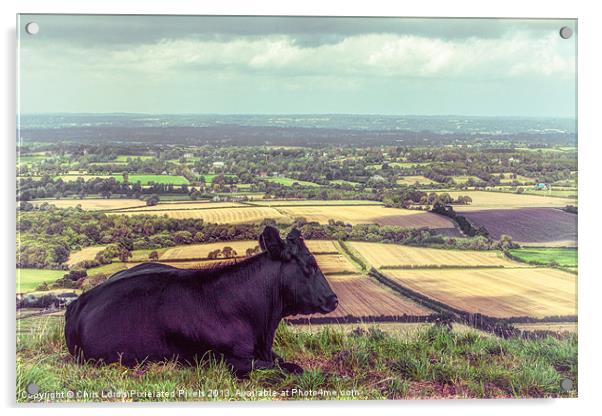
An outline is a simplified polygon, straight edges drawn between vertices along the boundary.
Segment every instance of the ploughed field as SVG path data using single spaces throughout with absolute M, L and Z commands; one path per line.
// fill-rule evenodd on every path
M 335 318 L 395 318 L 405 315 L 416 317 L 431 315 L 433 311 L 390 289 L 368 276 L 359 274 L 327 276 L 328 281 L 339 300 L 339 305 L 336 310 L 326 315 L 313 315 L 309 318 L 315 320 L 322 317 Z M 294 316 L 289 319 L 293 321 L 300 319 L 306 320 L 308 317 Z
M 541 318 L 549 316 L 577 316 L 577 275 L 550 268 L 520 268 L 513 269 L 433 270 L 385 270 L 385 275 L 394 282 L 437 301 L 466 312 L 479 313 L 496 318 L 529 317 Z
M 494 239 L 499 239 L 503 234 L 510 235 L 513 240 L 522 244 L 541 246 L 577 246 L 577 215 L 553 208 L 522 208 L 520 209 L 510 209 L 471 211 L 462 213 L 469 221 L 485 227 Z

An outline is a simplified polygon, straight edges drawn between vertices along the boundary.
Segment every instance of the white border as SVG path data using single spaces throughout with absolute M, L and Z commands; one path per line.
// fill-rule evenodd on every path
M 2 100 L 3 158 L 2 169 L 6 204 L 2 204 L 3 249 L 0 254 L 4 272 L 2 278 L 4 301 L 2 355 L 2 398 L 4 407 L 14 407 L 14 279 L 15 221 L 14 217 L 15 121 L 15 29 L 16 13 L 103 13 L 126 14 L 212 14 L 398 16 L 579 18 L 579 173 L 580 179 L 579 252 L 579 398 L 563 400 L 448 401 L 402 402 L 298 403 L 220 404 L 196 404 L 197 410 L 190 405 L 118 407 L 102 406 L 90 411 L 96 413 L 100 410 L 119 415 L 150 414 L 175 410 L 180 414 L 231 414 L 233 410 L 250 414 L 301 414 L 338 411 L 363 413 L 373 409 L 389 413 L 414 412 L 440 414 L 472 414 L 505 415 L 523 411 L 565 415 L 585 412 L 599 403 L 600 369 L 599 301 L 601 276 L 598 258 L 600 251 L 596 238 L 600 229 L 596 202 L 601 201 L 599 165 L 602 154 L 600 127 L 600 75 L 602 71 L 598 42 L 602 40 L 601 17 L 593 2 L 571 0 L 532 2 L 521 0 L 499 0 L 492 2 L 471 0 L 396 2 L 381 0 L 357 2 L 346 1 L 298 0 L 293 3 L 273 0 L 221 0 L 217 2 L 196 2 L 181 0 L 144 0 L 136 1 L 114 0 L 79 1 L 75 0 L 4 0 L 2 4 L 2 77 L 4 96 Z M 47 415 L 81 414 L 74 406 L 43 406 L 39 408 L 11 409 L 8 413 L 42 411 Z

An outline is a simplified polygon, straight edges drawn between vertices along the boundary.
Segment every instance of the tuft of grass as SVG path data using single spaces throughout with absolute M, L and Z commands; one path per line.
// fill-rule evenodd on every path
M 219 358 L 208 355 L 191 367 L 171 361 L 142 364 L 130 369 L 119 364 L 102 365 L 77 364 L 67 351 L 63 341 L 62 317 L 35 317 L 18 336 L 17 355 L 17 402 L 59 401 L 174 401 L 203 400 L 385 399 L 467 397 L 489 398 L 496 397 L 575 397 L 577 391 L 565 392 L 560 389 L 560 379 L 569 378 L 577 385 L 577 335 L 572 335 L 559 339 L 549 337 L 541 339 L 501 339 L 473 330 L 458 331 L 428 324 L 409 333 L 391 333 L 383 331 L 377 324 L 363 325 L 363 329 L 346 330 L 333 325 L 309 331 L 283 323 L 276 332 L 274 350 L 283 357 L 302 366 L 306 372 L 296 375 L 287 373 L 279 368 L 253 371 L 247 379 L 237 379 Z M 25 390 L 30 383 L 36 383 L 44 394 L 29 396 Z

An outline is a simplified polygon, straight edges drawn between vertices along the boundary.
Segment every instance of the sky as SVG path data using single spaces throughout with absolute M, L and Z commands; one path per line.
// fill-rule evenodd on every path
M 575 117 L 576 93 L 576 35 L 566 41 L 559 36 L 560 27 L 569 26 L 576 32 L 576 20 L 371 18 L 152 16 L 35 15 L 21 15 L 18 22 L 19 108 L 22 113 L 73 112 L 106 113 L 111 112 L 253 114 L 356 114 Z M 39 24 L 39 33 L 31 36 L 24 31 L 25 25 L 32 21 Z

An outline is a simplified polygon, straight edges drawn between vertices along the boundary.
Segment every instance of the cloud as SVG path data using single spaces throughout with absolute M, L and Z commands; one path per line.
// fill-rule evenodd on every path
M 288 36 L 272 36 L 251 39 L 239 38 L 225 42 L 208 40 L 180 39 L 166 39 L 153 43 L 115 50 L 103 49 L 91 54 L 84 49 L 73 49 L 62 52 L 70 65 L 99 69 L 129 71 L 155 76 L 171 76 L 179 71 L 220 71 L 234 73 L 287 76 L 389 77 L 422 78 L 497 79 L 521 77 L 558 77 L 564 79 L 575 76 L 575 65 L 572 50 L 564 50 L 560 37 L 551 35 L 537 39 L 521 34 L 498 39 L 471 38 L 462 40 L 451 40 L 405 35 L 379 34 L 349 36 L 337 43 L 308 47 L 298 45 L 294 39 Z M 44 57 L 40 65 L 58 65 L 49 57 Z

